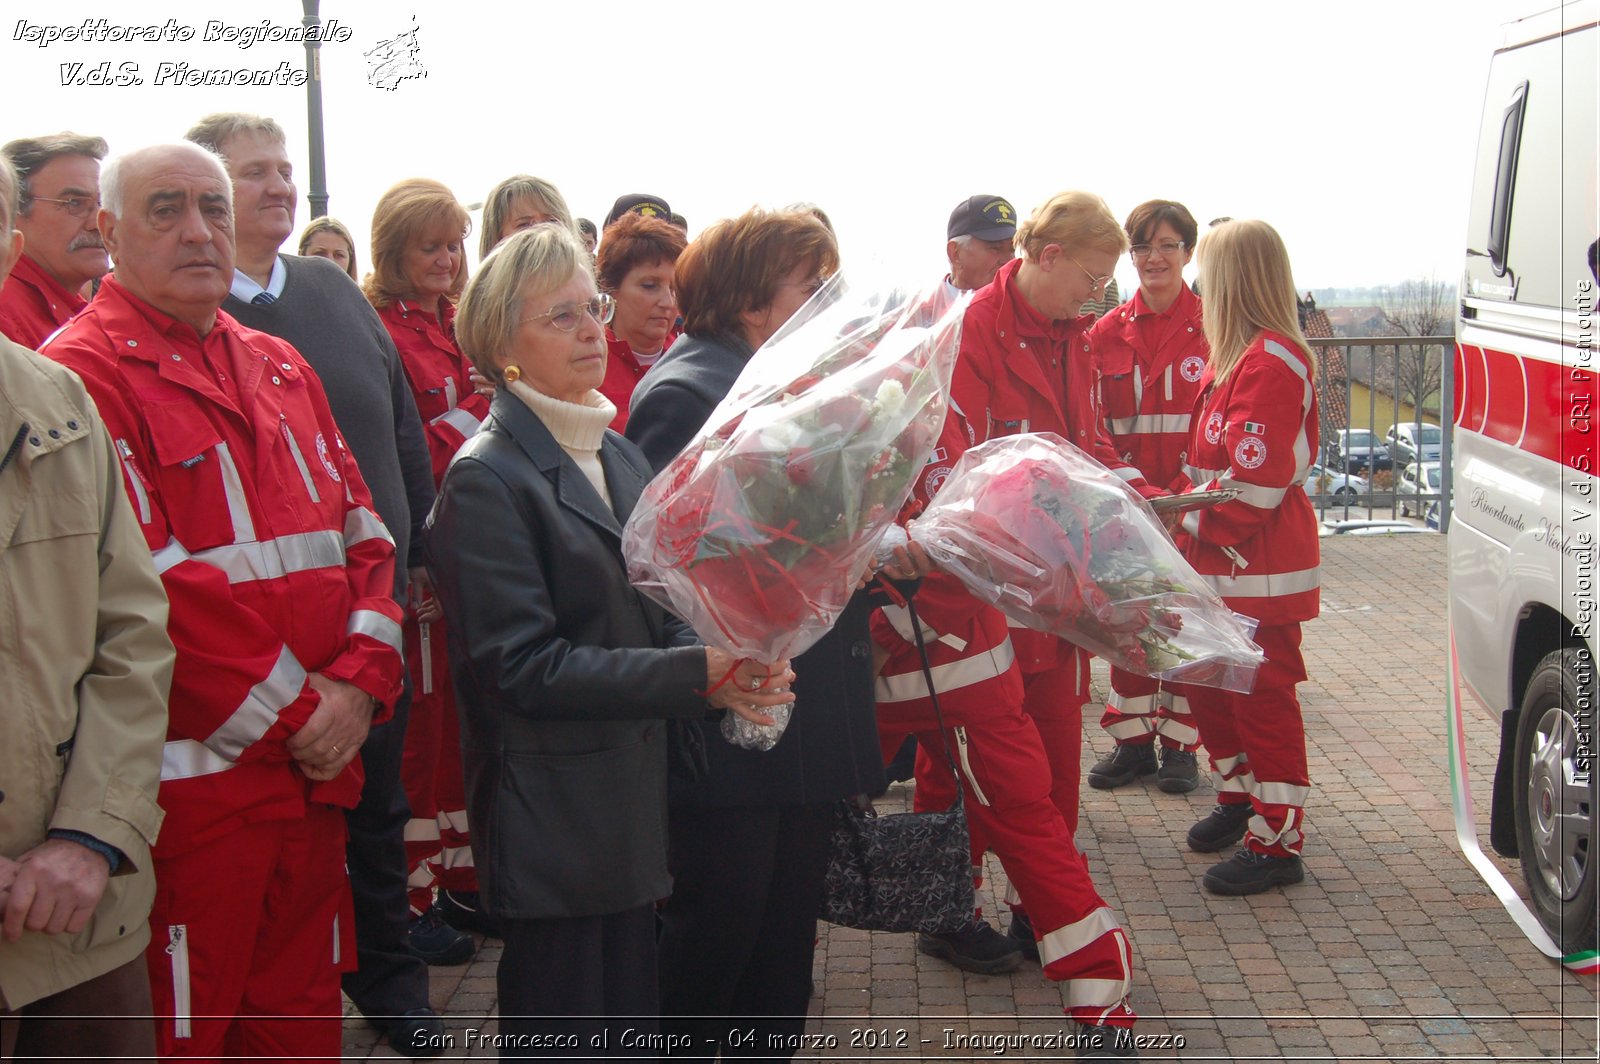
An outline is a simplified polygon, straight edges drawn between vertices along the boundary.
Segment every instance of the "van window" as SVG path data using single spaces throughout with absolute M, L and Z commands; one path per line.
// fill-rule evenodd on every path
M 1597 34 L 1591 30 L 1546 39 L 1499 53 L 1493 59 L 1479 146 L 1468 233 L 1469 249 L 1463 295 L 1571 310 L 1578 280 L 1593 277 L 1588 254 L 1599 233 L 1596 214 L 1596 121 L 1600 121 Z

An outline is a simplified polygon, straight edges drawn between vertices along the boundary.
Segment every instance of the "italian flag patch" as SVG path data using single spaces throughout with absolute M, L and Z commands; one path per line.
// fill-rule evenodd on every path
M 1243 431 L 1248 434 L 1259 435 L 1264 435 L 1266 432 L 1266 426 L 1262 423 L 1247 421 L 1243 423 Z

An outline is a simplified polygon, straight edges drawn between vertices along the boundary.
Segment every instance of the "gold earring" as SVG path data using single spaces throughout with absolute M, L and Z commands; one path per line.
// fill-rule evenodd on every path
M 505 368 L 503 372 L 503 378 L 508 384 L 513 383 L 520 379 L 521 371 L 519 367 L 515 365 L 510 365 Z

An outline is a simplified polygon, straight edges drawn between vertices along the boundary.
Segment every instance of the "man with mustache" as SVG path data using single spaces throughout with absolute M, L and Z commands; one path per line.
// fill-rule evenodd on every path
M 0 333 L 19 344 L 34 349 L 86 304 L 81 292 L 85 285 L 106 273 L 109 265 L 97 224 L 99 163 L 108 150 L 105 139 L 64 132 L 42 137 L 12 140 L 0 150 L 10 161 L 20 177 L 20 207 L 14 224 L 24 235 L 24 253 L 0 295 Z
M 167 816 L 153 854 L 157 888 L 148 961 L 160 1057 L 338 1059 L 341 1039 L 340 972 L 355 960 L 342 809 L 354 806 L 362 785 L 357 755 L 371 725 L 388 716 L 401 688 L 400 611 L 393 597 L 395 550 L 313 372 L 288 342 L 247 328 L 219 310 L 234 278 L 233 187 L 218 157 L 189 142 L 152 146 L 108 160 L 101 175 L 99 227 L 116 265 L 91 304 L 47 342 L 43 353 L 78 373 L 101 411 L 121 461 L 123 480 L 171 604 L 168 630 L 177 651 L 158 799 Z

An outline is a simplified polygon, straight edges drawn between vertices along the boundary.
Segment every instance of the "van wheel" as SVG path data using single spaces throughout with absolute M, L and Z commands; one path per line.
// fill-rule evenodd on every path
M 1516 743 L 1514 788 L 1518 847 L 1529 892 L 1537 917 L 1566 954 L 1597 948 L 1597 879 L 1600 875 L 1594 824 L 1600 790 L 1593 767 L 1595 695 L 1594 661 L 1586 647 L 1571 647 L 1546 655 L 1534 672 L 1523 701 Z

